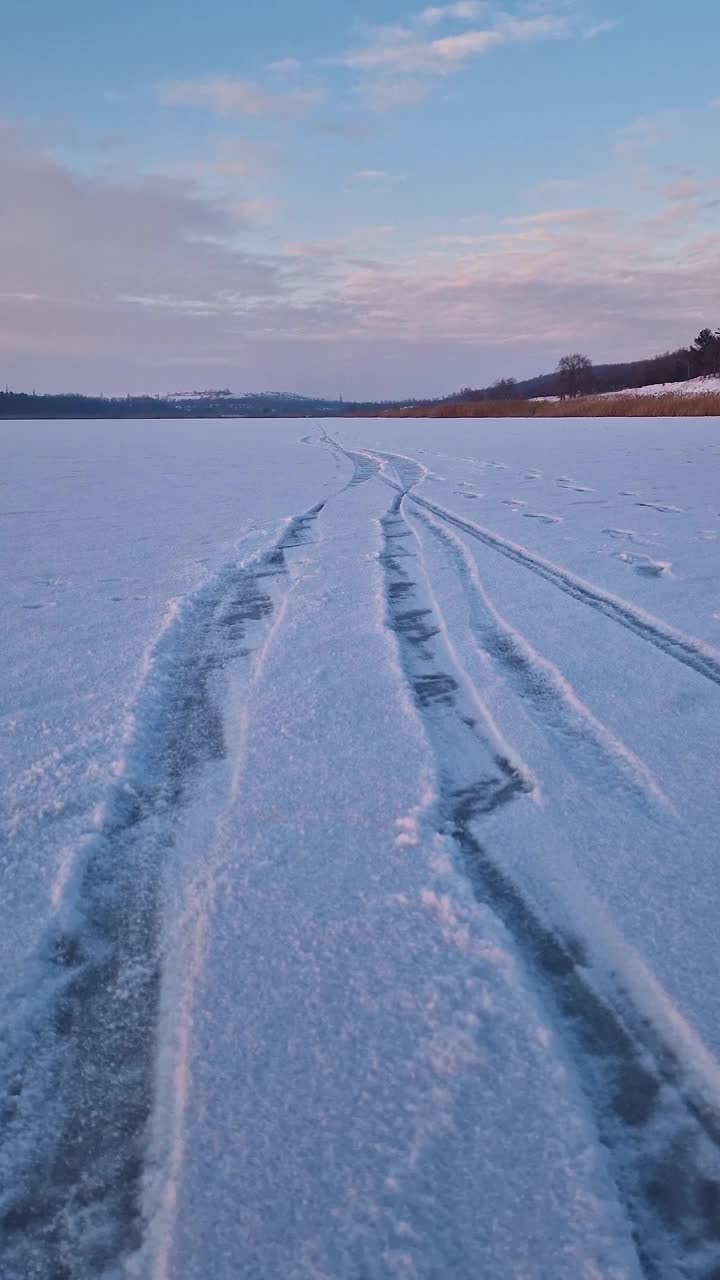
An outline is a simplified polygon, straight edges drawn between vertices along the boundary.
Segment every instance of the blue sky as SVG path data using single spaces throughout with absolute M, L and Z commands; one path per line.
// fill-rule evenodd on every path
M 720 77 L 717 64 L 720 10 L 716 0 L 693 0 L 692 8 L 665 0 L 466 0 L 425 5 L 386 0 L 291 0 L 129 0 L 122 6 L 79 0 L 5 0 L 0 65 L 0 141 L 8 199 L 0 199 L 0 377 L 16 387 L 159 392 L 211 385 L 379 396 L 432 394 L 547 369 L 568 349 L 582 349 L 596 359 L 632 358 L 686 342 L 704 325 L 719 323 L 716 283 L 720 276 Z

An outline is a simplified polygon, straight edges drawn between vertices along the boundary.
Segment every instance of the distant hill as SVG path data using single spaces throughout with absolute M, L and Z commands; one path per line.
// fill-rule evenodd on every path
M 348 401 L 305 396 L 290 392 L 271 391 L 234 394 L 229 389 L 179 392 L 162 396 L 93 397 L 76 394 L 37 395 L 11 391 L 0 392 L 0 418 L 84 418 L 321 417 L 370 416 L 403 411 L 415 405 L 451 405 L 498 401 L 529 401 L 539 398 L 578 394 L 593 395 L 624 391 L 658 385 L 677 384 L 703 376 L 720 377 L 720 331 L 704 328 L 689 347 L 636 361 L 593 365 L 584 357 L 567 357 L 585 362 L 580 381 L 569 391 L 559 370 L 518 381 L 507 377 L 480 389 L 467 388 L 445 397 L 426 400 Z
M 654 357 L 630 362 L 594 365 L 589 376 L 587 391 L 596 394 L 642 387 L 651 384 L 682 382 L 692 376 L 692 368 L 687 351 L 683 350 Z M 466 402 L 513 398 L 525 400 L 541 397 L 560 395 L 562 390 L 560 375 L 556 371 L 521 380 L 504 379 L 490 386 L 477 389 L 467 388 L 442 399 L 448 402 Z
M 409 401 L 349 401 L 310 397 L 291 392 L 266 391 L 257 393 L 249 392 L 237 395 L 226 392 L 217 393 L 214 397 L 195 393 L 190 397 L 176 398 L 169 401 L 194 414 L 200 407 L 203 413 L 208 411 L 224 415 L 253 417 L 324 416 L 328 417 L 349 416 L 363 413 L 374 414 Z
M 140 396 L 114 397 L 94 397 L 77 394 L 32 394 L 10 391 L 0 392 L 0 419 L 31 418 L 124 418 L 285 417 L 333 417 L 365 414 L 374 415 L 388 409 L 405 406 L 409 401 L 353 402 L 308 397 L 286 392 L 245 393 L 237 396 L 228 391 L 217 391 L 181 393 L 162 397 Z
M 680 383 L 705 375 L 720 376 L 720 331 L 705 328 L 689 347 L 634 361 L 591 365 L 583 379 L 582 391 L 586 394 L 600 394 L 630 390 L 655 385 Z M 444 398 L 438 403 L 469 403 L 490 400 L 530 400 L 541 397 L 561 396 L 563 392 L 562 374 L 556 370 L 523 380 L 506 378 L 480 389 L 467 388 Z

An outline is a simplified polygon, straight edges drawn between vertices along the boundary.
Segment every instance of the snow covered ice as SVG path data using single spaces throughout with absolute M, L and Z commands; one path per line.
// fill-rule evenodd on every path
M 435 1279 L 717 1277 L 720 1272 L 720 988 L 717 981 L 720 712 L 720 438 L 712 420 L 652 420 L 4 423 L 0 507 L 4 552 L 2 705 L 0 1274 L 4 1278 L 227 1280 L 243 1277 Z

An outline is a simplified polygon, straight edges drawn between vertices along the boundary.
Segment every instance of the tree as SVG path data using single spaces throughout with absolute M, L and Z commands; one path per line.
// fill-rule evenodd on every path
M 703 328 L 694 341 L 690 349 L 692 366 L 696 375 L 708 374 L 720 376 L 720 330 L 713 331 L 708 328 Z
M 498 379 L 494 382 L 489 394 L 489 398 L 501 400 L 513 399 L 517 398 L 517 380 L 512 377 Z
M 590 358 L 580 353 L 574 353 L 561 357 L 557 367 L 557 372 L 559 376 L 560 392 L 561 399 L 573 398 L 589 390 L 592 365 Z

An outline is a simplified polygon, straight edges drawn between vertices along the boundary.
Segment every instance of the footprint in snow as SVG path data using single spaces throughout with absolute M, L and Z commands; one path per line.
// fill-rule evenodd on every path
M 526 511 L 522 513 L 524 517 L 535 519 L 547 524 L 553 524 L 562 523 L 562 517 L 545 513 L 539 513 Z
M 570 477 L 563 476 L 556 479 L 556 484 L 560 487 L 571 490 L 576 492 L 585 493 L 594 491 L 591 487 L 583 485 Z
M 638 500 L 635 504 L 636 506 L 648 508 L 655 510 L 661 513 L 683 513 L 684 509 L 672 504 L 657 502 L 646 500 Z
M 653 535 L 641 535 L 638 531 L 631 529 L 617 528 L 609 527 L 602 530 L 603 533 L 611 537 L 624 540 L 635 543 L 646 543 L 652 540 Z
M 657 577 L 669 575 L 672 569 L 672 563 L 668 561 L 657 561 L 646 555 L 640 553 L 620 552 L 616 554 L 616 558 L 632 566 L 639 575 L 647 577 Z

